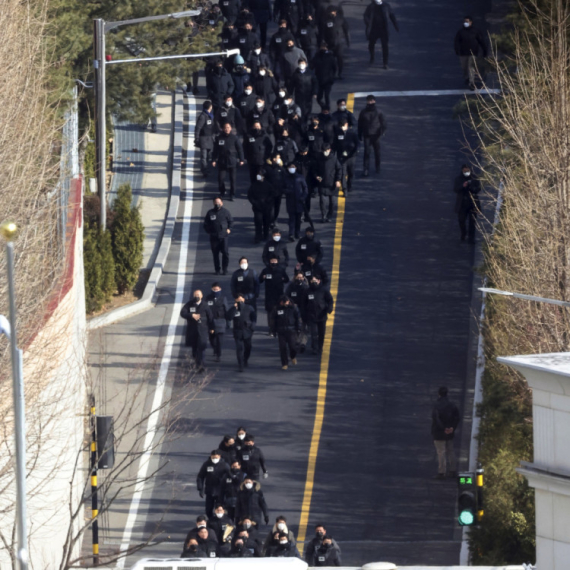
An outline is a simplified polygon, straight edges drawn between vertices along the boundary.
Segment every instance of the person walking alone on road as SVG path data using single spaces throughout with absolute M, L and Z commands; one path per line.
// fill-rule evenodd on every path
M 244 157 L 242 145 L 238 137 L 232 133 L 232 125 L 229 123 L 225 123 L 220 134 L 217 139 L 214 146 L 212 167 L 218 166 L 218 181 L 219 193 L 223 197 L 226 191 L 225 182 L 226 173 L 228 173 L 230 178 L 230 201 L 234 200 L 236 181 L 236 168 L 239 163 L 241 167 L 244 163 Z
M 279 349 L 282 367 L 283 371 L 288 369 L 289 359 L 293 365 L 297 364 L 296 354 L 297 350 L 297 338 L 301 331 L 301 322 L 298 308 L 297 308 L 286 295 L 281 297 L 279 304 L 272 311 L 269 316 L 269 322 L 270 330 L 273 335 L 277 335 L 279 343 Z
M 460 237 L 463 242 L 468 236 L 468 242 L 471 244 L 475 243 L 475 231 L 477 214 L 480 210 L 480 203 L 478 195 L 481 189 L 479 180 L 472 175 L 472 170 L 469 165 L 464 164 L 460 175 L 455 179 L 454 190 L 456 197 L 455 211 L 457 214 L 461 233 Z
M 239 372 L 243 372 L 245 367 L 247 367 L 252 348 L 252 340 L 253 332 L 256 320 L 255 309 L 249 305 L 245 304 L 243 296 L 236 297 L 234 306 L 228 311 L 228 320 L 231 320 L 233 325 L 233 333 L 236 346 L 236 352 Z
M 187 321 L 186 334 L 186 345 L 192 347 L 192 357 L 194 358 L 197 371 L 200 372 L 204 370 L 204 352 L 207 346 L 208 338 L 208 333 L 213 330 L 214 325 L 212 313 L 207 304 L 202 302 L 203 295 L 201 290 L 195 290 L 192 299 L 183 306 L 180 315 Z
M 215 504 L 222 494 L 222 483 L 223 479 L 230 476 L 230 468 L 225 462 L 221 460 L 221 455 L 219 450 L 213 450 L 208 458 L 203 464 L 197 476 L 197 489 L 201 498 L 205 498 L 205 508 L 207 517 L 212 519 Z
M 438 462 L 438 473 L 435 478 L 440 479 L 444 479 L 446 475 L 446 469 L 449 468 L 447 475 L 454 478 L 457 474 L 456 467 L 456 460 L 453 445 L 453 441 L 460 418 L 459 411 L 456 405 L 448 400 L 448 391 L 447 387 L 440 387 L 438 391 L 439 397 L 434 406 L 432 412 L 432 435 L 437 454 Z
M 206 296 L 205 301 L 212 314 L 213 323 L 213 327 L 209 337 L 210 343 L 213 349 L 216 362 L 219 362 L 221 358 L 223 339 L 227 325 L 226 315 L 229 307 L 226 298 L 222 293 L 221 287 L 218 282 L 214 282 L 211 288 L 211 292 Z
M 363 163 L 364 171 L 363 173 L 366 178 L 369 174 L 369 167 L 370 153 L 371 147 L 374 151 L 376 172 L 380 171 L 381 160 L 380 139 L 385 133 L 387 126 L 383 113 L 376 108 L 376 102 L 373 95 L 367 95 L 367 106 L 360 113 L 358 121 L 358 139 L 364 142 L 364 156 Z
M 384 69 L 388 69 L 389 53 L 389 27 L 388 20 L 391 20 L 395 29 L 399 32 L 399 28 L 398 23 L 389 3 L 379 0 L 372 0 L 364 12 L 365 35 L 368 40 L 368 47 L 370 55 L 370 64 L 374 63 L 376 42 L 380 39 L 382 48 L 383 64 Z
M 229 262 L 229 249 L 228 240 L 233 224 L 233 220 L 229 211 L 223 207 L 223 202 L 222 198 L 218 196 L 213 201 L 214 207 L 208 211 L 205 217 L 203 226 L 205 231 L 210 237 L 210 243 L 214 261 L 215 274 L 218 275 L 221 270 L 224 275 L 227 273 L 227 269 Z M 220 264 L 220 253 L 222 259 Z
M 459 57 L 464 77 L 465 83 L 471 90 L 475 90 L 475 78 L 476 58 L 480 55 L 487 58 L 487 49 L 481 33 L 474 25 L 471 16 L 465 16 L 463 26 L 456 34 L 454 42 L 455 53 Z

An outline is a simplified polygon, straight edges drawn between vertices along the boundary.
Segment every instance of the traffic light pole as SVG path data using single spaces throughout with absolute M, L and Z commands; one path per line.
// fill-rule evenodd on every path
M 105 55 L 105 23 L 103 19 L 94 19 L 94 62 L 95 80 L 94 84 L 95 92 L 95 136 L 96 154 L 95 167 L 98 189 L 100 200 L 100 226 L 102 230 L 106 230 L 106 118 Z
M 98 494 L 97 471 L 97 453 L 96 417 L 95 398 L 91 396 L 90 414 L 92 439 L 91 446 L 91 472 L 92 526 L 92 543 L 93 563 L 96 567 L 99 563 L 99 549 L 98 526 Z

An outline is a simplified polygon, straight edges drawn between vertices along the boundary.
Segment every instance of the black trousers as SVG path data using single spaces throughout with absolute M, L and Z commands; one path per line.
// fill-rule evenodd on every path
M 375 45 L 379 38 L 380 39 L 382 48 L 383 64 L 388 66 L 389 53 L 389 49 L 388 38 L 385 36 L 381 37 L 371 37 L 369 40 L 368 48 L 371 56 L 373 56 L 375 51 Z
M 253 209 L 254 218 L 255 234 L 255 238 L 258 240 L 267 240 L 269 232 L 269 227 L 273 220 L 273 210 L 270 206 L 270 208 L 263 210 Z
M 347 191 L 351 191 L 352 187 L 352 182 L 354 177 L 355 169 L 355 158 L 349 158 L 346 162 L 342 163 L 342 184 L 343 190 Z
M 297 336 L 295 331 L 289 330 L 283 332 L 279 332 L 278 335 L 279 348 L 282 366 L 288 365 L 288 348 L 289 350 L 289 356 L 292 361 L 296 356 L 296 344 Z
M 191 80 L 188 81 L 187 86 L 187 91 L 191 91 L 193 87 L 197 89 L 198 88 L 199 74 L 199 70 L 197 71 L 192 72 Z
M 364 164 L 364 169 L 368 169 L 371 150 L 373 148 L 375 159 L 375 167 L 379 171 L 381 162 L 380 139 L 380 135 L 373 135 L 369 136 L 363 136 L 364 148 L 364 156 L 363 160 Z
M 296 100 L 297 105 L 300 107 L 302 115 L 302 120 L 305 121 L 311 115 L 313 99 L 312 97 L 307 98 L 309 99 L 304 99 Z
M 203 174 L 208 174 L 210 166 L 211 163 L 212 149 L 200 148 L 200 169 Z
M 313 351 L 322 352 L 324 341 L 326 326 L 326 319 L 325 321 L 313 322 L 308 323 L 309 328 L 311 337 L 311 347 Z
M 322 108 L 323 103 L 330 108 L 330 94 L 334 83 L 319 84 L 317 97 L 317 101 Z
M 228 238 L 219 238 L 214 236 L 210 236 L 210 240 L 211 248 L 213 256 L 215 272 L 221 269 L 226 272 L 229 262 L 229 251 Z M 220 254 L 221 256 L 221 268 L 220 265 Z
M 213 510 L 215 505 L 218 501 L 218 497 L 213 496 L 209 495 L 205 495 L 205 507 L 206 515 L 209 519 L 213 517 Z
M 204 364 L 204 353 L 208 344 L 198 337 L 192 341 L 192 357 L 194 358 L 196 366 L 199 367 Z
M 344 56 L 345 44 L 341 42 L 341 44 L 334 46 L 332 50 L 337 60 L 338 76 L 341 78 L 344 67 Z
M 321 214 L 321 218 L 332 218 L 334 214 L 334 204 L 333 195 L 325 195 L 322 189 L 319 189 L 319 202 Z M 328 207 L 324 205 L 326 200 L 328 200 Z
M 298 239 L 300 235 L 301 221 L 303 213 L 289 213 L 289 219 L 288 223 L 289 229 L 289 236 L 294 236 Z
M 279 216 L 282 198 L 282 196 L 280 195 L 274 199 L 274 204 L 273 219 L 273 223 L 277 224 L 277 221 Z
M 260 44 L 262 49 L 265 50 L 267 39 L 267 30 L 268 22 L 264 22 L 259 24 L 260 40 Z
M 213 350 L 215 356 L 221 357 L 222 352 L 222 348 L 224 333 L 217 333 L 211 334 L 210 332 L 209 336 L 210 344 Z
M 470 243 L 474 241 L 476 225 L 477 211 L 475 208 L 471 208 L 467 210 L 460 210 L 458 214 L 458 220 L 460 228 L 461 235 L 461 239 L 465 241 L 466 235 Z
M 238 338 L 234 337 L 236 346 L 236 354 L 239 368 L 242 369 L 247 363 L 251 353 L 252 347 L 252 337 L 246 338 Z
M 226 191 L 225 183 L 226 173 L 229 174 L 230 182 L 230 197 L 234 197 L 235 193 L 236 181 L 236 167 L 225 167 L 219 166 L 218 171 L 218 180 L 219 192 L 221 196 L 224 196 Z

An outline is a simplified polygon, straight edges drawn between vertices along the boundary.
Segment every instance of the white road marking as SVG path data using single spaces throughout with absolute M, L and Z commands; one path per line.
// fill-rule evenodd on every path
M 192 169 L 187 168 L 186 185 L 186 197 L 184 201 L 182 220 L 182 232 L 177 276 L 175 300 L 173 307 L 154 395 L 151 410 L 156 410 L 161 407 L 163 400 L 167 375 L 171 361 L 176 336 L 176 332 L 180 319 L 179 315 L 183 305 L 186 282 L 186 270 L 188 257 L 193 185 Z M 143 447 L 144 452 L 141 456 L 136 478 L 137 482 L 130 505 L 129 513 L 120 548 L 121 553 L 128 551 L 137 517 L 152 455 L 152 447 L 154 438 L 159 427 L 158 425 L 159 413 L 155 412 L 149 416 Z M 192 95 L 188 94 L 189 111 L 190 115 L 189 122 L 194 125 L 196 117 L 195 100 Z M 195 156 L 195 148 L 189 146 L 186 167 L 193 164 Z M 118 560 L 116 568 L 124 569 L 127 557 L 125 556 Z
M 354 98 L 363 98 L 372 95 L 375 97 L 399 97 L 422 96 L 440 96 L 463 95 L 486 94 L 500 94 L 502 90 L 496 89 L 483 89 L 479 90 L 429 90 L 407 91 L 380 91 L 358 92 L 353 93 Z

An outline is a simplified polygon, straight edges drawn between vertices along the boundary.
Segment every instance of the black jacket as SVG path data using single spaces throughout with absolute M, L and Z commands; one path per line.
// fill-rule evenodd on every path
M 300 271 L 308 282 L 310 282 L 310 280 L 313 276 L 318 277 L 321 281 L 321 286 L 327 287 L 329 283 L 328 275 L 326 271 L 320 264 L 316 262 L 312 265 L 306 260 L 301 266 Z
M 482 188 L 478 179 L 472 176 L 466 177 L 462 173 L 455 179 L 454 186 L 454 191 L 456 194 L 455 213 L 462 214 L 468 212 L 474 208 L 480 211 L 480 202 L 478 194 Z M 467 181 L 467 186 L 463 186 Z
M 213 238 L 222 239 L 228 237 L 228 228 L 230 231 L 233 225 L 233 220 L 230 212 L 222 206 L 219 210 L 213 208 L 208 211 L 204 219 L 203 225 L 204 229 L 209 236 Z
M 354 158 L 359 149 L 359 142 L 357 134 L 353 131 L 347 130 L 346 132 L 339 128 L 338 128 L 333 136 L 332 148 L 336 154 L 339 161 L 342 164 Z
M 320 126 L 316 128 L 312 125 L 307 129 L 305 136 L 305 140 L 309 149 L 309 153 L 314 161 L 318 155 L 322 153 L 324 143 L 328 141 L 328 138 Z
M 285 306 L 279 304 L 274 307 L 269 317 L 269 324 L 270 330 L 273 334 L 280 333 L 285 333 L 291 331 L 295 332 L 300 330 L 301 327 L 299 310 L 296 305 L 292 304 Z
M 215 71 L 207 76 L 207 87 L 208 97 L 216 108 L 220 107 L 222 104 L 226 95 L 233 93 L 234 89 L 234 83 L 229 73 L 223 67 L 220 74 L 219 72 Z
M 203 299 L 198 305 L 194 300 L 190 300 L 183 307 L 179 315 L 187 321 L 186 332 L 186 343 L 189 347 L 195 340 L 207 344 L 209 332 L 214 326 L 212 314 L 208 306 Z M 200 321 L 196 321 L 193 316 L 197 313 L 200 317 Z
M 270 0 L 248 0 L 247 4 L 254 15 L 255 19 L 258 24 L 267 23 L 271 16 L 271 7 Z
M 246 123 L 248 128 L 251 128 L 254 122 L 260 122 L 262 128 L 266 134 L 272 134 L 276 120 L 272 112 L 268 107 L 267 99 L 265 99 L 266 103 L 262 109 L 258 109 L 257 107 L 254 107 L 247 116 Z
M 318 43 L 318 30 L 314 20 L 310 22 L 307 21 L 302 23 L 299 28 L 297 35 L 299 45 L 307 55 L 313 50 L 317 49 Z
M 222 481 L 222 490 L 221 497 L 223 504 L 229 507 L 235 508 L 237 500 L 237 494 L 246 474 L 241 470 L 236 473 L 231 472 L 229 476 L 224 477 Z
M 317 562 L 321 562 L 320 566 L 327 566 L 327 564 L 322 564 L 323 560 L 319 561 L 317 559 L 317 553 L 322 546 L 323 539 L 315 536 L 314 538 L 307 543 L 304 554 L 305 560 L 310 566 L 318 566 Z M 340 548 L 336 540 L 332 539 L 332 546 L 326 551 L 332 550 L 336 550 L 338 554 L 338 559 L 340 562 Z M 334 557 L 331 556 L 332 560 L 334 563 Z M 329 565 L 334 566 L 335 564 L 331 564 Z M 341 566 L 337 563 L 336 566 Z
M 456 34 L 454 42 L 454 47 L 456 55 L 463 56 L 467 56 L 472 55 L 476 56 L 483 55 L 483 57 L 487 57 L 487 48 L 482 35 L 480 31 L 472 25 L 468 28 L 462 27 Z
M 301 317 L 304 319 L 303 313 L 304 309 L 305 301 L 306 296 L 309 289 L 309 286 L 305 279 L 303 282 L 296 279 L 292 279 L 288 284 L 286 290 L 286 294 L 291 300 L 299 309 L 301 313 Z
M 449 401 L 448 397 L 439 397 L 434 406 L 432 412 L 432 425 L 431 432 L 434 440 L 451 440 L 455 437 L 455 432 L 460 420 L 459 410 L 455 404 Z M 453 433 L 449 434 L 444 433 L 446 428 L 453 428 Z
M 287 247 L 287 243 L 282 239 L 279 241 L 275 241 L 272 237 L 265 243 L 262 255 L 262 259 L 264 264 L 268 266 L 270 262 L 270 256 L 275 254 L 278 258 L 279 264 L 283 267 L 287 267 L 289 263 L 289 255 Z
M 316 158 L 314 168 L 314 175 L 321 192 L 326 195 L 332 194 L 336 185 L 336 181 L 340 181 L 342 174 L 342 168 L 334 152 L 331 152 L 327 157 L 322 153 Z M 321 181 L 317 179 L 321 177 Z
M 335 55 L 330 50 L 319 50 L 313 59 L 312 64 L 312 68 L 313 68 L 318 81 L 321 86 L 335 83 L 334 82 L 337 74 L 337 63 Z
M 245 59 L 250 53 L 253 48 L 254 44 L 259 42 L 259 38 L 257 34 L 252 30 L 243 29 L 238 32 L 237 41 L 237 46 L 240 51 L 241 56 Z
M 253 133 L 251 130 L 244 138 L 244 148 L 245 154 L 248 164 L 259 166 L 264 165 L 266 161 L 271 155 L 273 147 L 271 140 L 264 130 L 259 133 Z
M 303 73 L 299 68 L 295 70 L 289 82 L 288 89 L 298 103 L 310 101 L 317 94 L 318 88 L 318 83 L 316 77 L 312 71 L 307 68 Z
M 317 322 L 322 322 L 327 320 L 327 315 L 333 312 L 334 302 L 331 294 L 326 288 L 321 285 L 316 288 L 311 287 L 307 293 L 305 301 L 304 313 L 306 322 L 310 323 Z
M 212 159 L 217 163 L 219 167 L 224 168 L 236 167 L 238 162 L 244 162 L 244 157 L 242 145 L 238 137 L 232 133 L 228 135 L 221 133 L 215 142 Z
M 297 243 L 296 248 L 296 257 L 298 262 L 302 264 L 306 262 L 309 255 L 316 255 L 316 259 L 315 263 L 319 265 L 323 257 L 322 245 L 320 241 L 314 237 L 310 240 L 307 236 L 303 236 Z
M 259 482 L 255 481 L 252 489 L 246 489 L 244 483 L 240 484 L 240 489 L 237 496 L 236 509 L 236 518 L 240 520 L 247 516 L 248 516 L 258 524 L 263 520 L 268 520 L 268 508 Z
M 300 174 L 296 172 L 295 174 L 286 173 L 284 177 L 284 192 L 286 199 L 286 208 L 289 215 L 303 213 L 305 209 L 305 202 L 309 192 L 305 178 Z
M 197 120 L 194 135 L 194 142 L 195 146 L 198 146 L 203 149 L 212 150 L 214 146 L 214 136 L 218 131 L 213 116 L 209 113 L 205 111 L 202 111 Z
M 279 301 L 280 297 L 283 296 L 285 284 L 289 282 L 289 278 L 284 268 L 278 264 L 274 266 L 270 264 L 270 265 L 262 270 L 259 277 L 260 283 L 265 283 L 265 307 L 266 311 L 271 311 Z
M 215 295 L 214 292 L 211 292 L 205 297 L 205 301 L 209 308 L 212 314 L 214 332 L 219 334 L 224 333 L 227 327 L 227 321 L 226 319 L 227 311 L 229 307 L 228 302 L 226 297 L 220 293 L 219 295 Z
M 273 187 L 275 197 L 282 196 L 284 189 L 284 181 L 283 179 L 285 172 L 284 168 L 280 166 L 273 163 L 266 165 L 266 179 Z
M 337 124 L 343 119 L 347 119 L 348 123 L 349 129 L 351 129 L 355 127 L 357 123 L 356 119 L 353 113 L 347 110 L 341 111 L 342 110 L 337 110 L 330 115 L 335 124 Z
M 223 15 L 228 22 L 234 23 L 239 13 L 240 7 L 240 0 L 219 0 L 220 9 Z
M 269 51 L 270 56 L 274 64 L 278 62 L 280 58 L 286 47 L 288 41 L 295 39 L 292 33 L 286 28 L 279 28 L 273 35 L 270 40 Z
M 317 567 L 340 567 L 341 563 L 340 554 L 338 550 L 331 544 L 330 546 L 326 546 L 322 545 L 316 550 L 313 556 L 313 563 L 310 565 Z
M 293 161 L 298 151 L 298 148 L 295 142 L 289 137 L 283 137 L 276 141 L 274 151 L 279 154 L 282 160 L 284 165 L 286 165 Z
M 229 108 L 224 105 L 217 110 L 215 116 L 215 122 L 220 132 L 224 124 L 229 122 L 232 127 L 232 132 L 242 134 L 245 128 L 245 122 L 241 115 L 240 110 L 233 105 Z M 222 132 L 219 136 L 223 136 Z
M 270 110 L 277 96 L 276 94 L 278 90 L 278 84 L 276 79 L 270 70 L 266 70 L 266 74 L 262 75 L 259 73 L 254 77 L 252 85 L 255 93 L 264 99 L 266 108 Z M 268 128 L 262 124 L 266 129 Z
M 259 283 L 257 273 L 251 268 L 249 268 L 245 271 L 240 268 L 232 274 L 231 285 L 232 296 L 235 300 L 239 295 L 243 296 L 246 301 L 258 297 L 259 293 Z
M 255 543 L 249 540 L 252 545 L 250 549 L 245 543 L 242 547 L 234 543 L 228 555 L 229 558 L 239 558 L 254 557 L 255 555 L 253 551 Z
M 331 14 L 320 22 L 320 38 L 327 43 L 328 47 L 333 49 L 338 46 L 345 45 L 350 46 L 350 39 L 347 21 L 342 16 L 338 14 L 334 18 Z
M 223 517 L 219 518 L 215 515 L 208 520 L 208 527 L 213 530 L 220 545 L 231 542 L 236 526 L 233 520 L 225 513 Z
M 262 50 L 260 54 L 256 54 L 254 49 L 248 54 L 246 61 L 247 66 L 251 71 L 253 77 L 257 76 L 258 72 L 260 66 L 263 66 L 267 69 L 271 69 L 271 61 L 269 56 L 266 52 Z
M 239 111 L 244 121 L 244 126 L 247 117 L 254 108 L 256 100 L 256 94 L 252 92 L 252 93 L 248 95 L 244 93 L 236 99 L 235 106 Z
M 216 497 L 221 497 L 221 487 L 223 478 L 229 476 L 230 472 L 229 466 L 221 459 L 217 464 L 214 464 L 209 457 L 203 464 L 197 476 L 197 487 L 199 492 L 205 492 L 203 493 L 209 496 Z
M 248 191 L 247 197 L 251 204 L 254 211 L 270 212 L 274 207 L 274 202 L 275 196 L 273 187 L 267 180 L 259 181 L 257 180 L 253 182 Z
M 297 548 L 289 542 L 285 545 L 279 545 L 269 548 L 266 553 L 266 557 L 294 557 L 301 558 Z
M 255 445 L 249 448 L 246 444 L 239 452 L 239 457 L 242 469 L 247 475 L 249 477 L 255 480 L 259 479 L 260 471 L 261 469 L 265 473 L 267 472 L 264 455 L 261 449 Z
M 368 40 L 374 40 L 378 38 L 389 38 L 389 30 L 388 21 L 391 20 L 396 31 L 399 31 L 398 23 L 389 3 L 383 2 L 380 6 L 373 1 L 366 9 L 364 13 L 365 35 Z
M 220 452 L 222 460 L 224 461 L 231 467 L 232 463 L 237 459 L 237 450 L 235 447 L 235 442 L 231 447 L 226 444 L 223 438 L 218 447 L 218 451 Z
M 364 136 L 383 136 L 387 128 L 387 123 L 383 114 L 380 110 L 377 109 L 375 104 L 367 104 L 365 108 L 360 113 L 358 121 L 358 136 L 361 141 Z
M 255 324 L 256 315 L 253 307 L 244 303 L 240 303 L 239 307 L 232 306 L 228 312 L 228 319 L 232 321 L 233 327 L 233 333 L 234 339 L 248 339 L 252 337 Z

